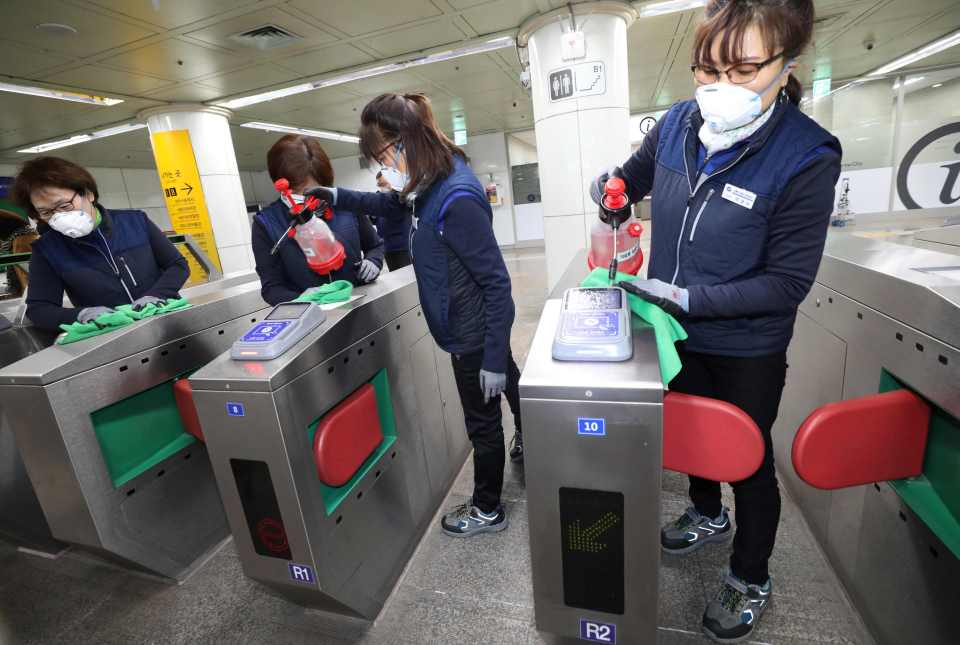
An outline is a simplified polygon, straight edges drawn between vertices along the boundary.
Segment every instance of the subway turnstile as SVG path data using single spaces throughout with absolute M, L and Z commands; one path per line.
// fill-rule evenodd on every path
M 422 316 L 412 267 L 384 274 L 374 283 L 354 290 L 357 299 L 328 310 L 325 322 L 271 362 L 233 360 L 225 353 L 189 378 L 218 484 L 245 574 L 290 600 L 309 607 L 370 619 L 376 617 L 470 451 L 449 357 L 436 347 Z
M 62 542 L 85 547 L 129 566 L 182 580 L 228 536 L 228 529 L 205 447 L 179 409 L 175 383 L 228 348 L 233 339 L 266 309 L 254 272 L 183 290 L 183 295 L 193 303 L 193 307 L 137 322 L 113 332 L 72 344 L 50 346 L 0 370 L 0 403 L 53 536 Z
M 520 381 L 536 628 L 559 636 L 602 643 L 655 643 L 660 556 L 659 535 L 663 392 L 653 330 L 642 325 L 633 329 L 633 359 L 624 362 L 604 363 L 564 362 L 552 360 L 551 348 L 560 314 L 560 299 L 551 299 L 546 302 Z M 583 278 L 583 257 L 577 256 L 555 290 L 557 295 Z

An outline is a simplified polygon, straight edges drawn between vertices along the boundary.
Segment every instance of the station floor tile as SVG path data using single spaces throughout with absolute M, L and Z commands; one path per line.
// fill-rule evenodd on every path
M 555 644 L 558 640 L 535 630 L 523 467 L 507 463 L 503 498 L 510 514 L 510 528 L 500 533 L 464 540 L 449 539 L 434 528 L 427 532 L 380 616 L 372 623 L 305 609 L 273 595 L 243 575 L 234 545 L 229 542 L 188 580 L 178 585 L 124 570 L 86 554 L 71 551 L 54 561 L 35 557 L 0 541 L 0 645 L 156 644 L 399 645 L 403 644 L 512 645 Z M 789 645 L 833 643 L 871 644 L 794 504 L 785 496 L 777 545 L 771 564 L 776 597 L 750 644 Z M 726 569 L 730 544 L 712 546 L 685 558 L 662 554 L 658 641 L 659 645 L 688 645 L 707 642 L 700 632 L 700 616 Z M 512 339 L 513 353 L 522 368 L 546 295 L 543 249 L 507 250 L 504 257 L 512 276 L 516 313 Z M 687 507 L 686 477 L 664 471 L 660 523 L 676 518 Z M 468 460 L 444 503 L 445 510 L 467 500 L 472 491 L 473 463 Z M 504 431 L 507 442 L 513 436 L 513 421 L 504 401 Z M 729 487 L 724 487 L 726 505 L 734 506 Z

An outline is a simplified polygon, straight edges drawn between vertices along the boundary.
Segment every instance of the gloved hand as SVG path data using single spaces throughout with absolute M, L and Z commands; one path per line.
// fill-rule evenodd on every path
M 337 202 L 337 187 L 321 187 L 323 186 L 310 189 L 304 193 L 305 197 L 313 196 L 330 206 L 335 206 Z
M 611 177 L 617 177 L 624 178 L 622 170 L 618 165 L 608 169 L 593 179 L 590 185 L 589 192 L 591 198 L 595 204 L 599 205 L 603 195 L 606 181 Z
M 502 393 L 506 386 L 506 373 L 497 373 L 491 372 L 481 369 L 479 375 L 480 385 L 484 395 L 484 402 L 487 403 L 490 399 L 494 398 Z
M 680 317 L 689 312 L 689 293 L 687 289 L 666 283 L 657 279 L 639 279 L 632 281 L 622 281 L 618 284 L 627 291 L 647 301 L 657 305 L 669 314 L 675 317 Z
M 100 306 L 94 307 L 82 308 L 78 313 L 77 320 L 82 323 L 87 323 L 92 322 L 102 315 L 116 312 L 113 308 Z
M 363 259 L 359 264 L 357 270 L 357 274 L 361 282 L 365 284 L 372 282 L 377 278 L 382 268 L 369 259 Z
M 139 311 L 145 308 L 149 304 L 158 305 L 164 301 L 163 299 L 152 296 L 143 296 L 133 301 L 132 306 L 133 311 Z

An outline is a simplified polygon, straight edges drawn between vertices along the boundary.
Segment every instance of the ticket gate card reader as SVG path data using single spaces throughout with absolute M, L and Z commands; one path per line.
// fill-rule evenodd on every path
M 326 314 L 319 306 L 313 303 L 287 302 L 276 305 L 262 321 L 254 325 L 239 339 L 231 346 L 231 358 L 235 360 L 257 360 L 264 361 L 273 360 L 288 350 L 326 320 Z
M 564 361 L 592 361 L 615 362 L 629 360 L 633 354 L 630 314 L 626 293 L 622 288 L 612 286 L 597 288 L 570 288 L 565 291 L 562 299 L 560 317 L 552 349 L 552 359 Z

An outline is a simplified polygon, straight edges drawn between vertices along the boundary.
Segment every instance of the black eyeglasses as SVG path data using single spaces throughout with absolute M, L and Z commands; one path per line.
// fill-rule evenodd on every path
M 63 201 L 50 208 L 40 209 L 35 209 L 39 219 L 46 220 L 56 213 L 65 211 L 71 209 L 79 193 L 75 191 L 72 197 L 68 200 Z
M 774 56 L 758 63 L 742 62 L 723 70 L 697 64 L 691 65 L 691 69 L 698 84 L 710 84 L 718 82 L 721 75 L 725 75 L 732 84 L 745 84 L 754 80 L 763 68 L 784 56 L 784 51 Z

